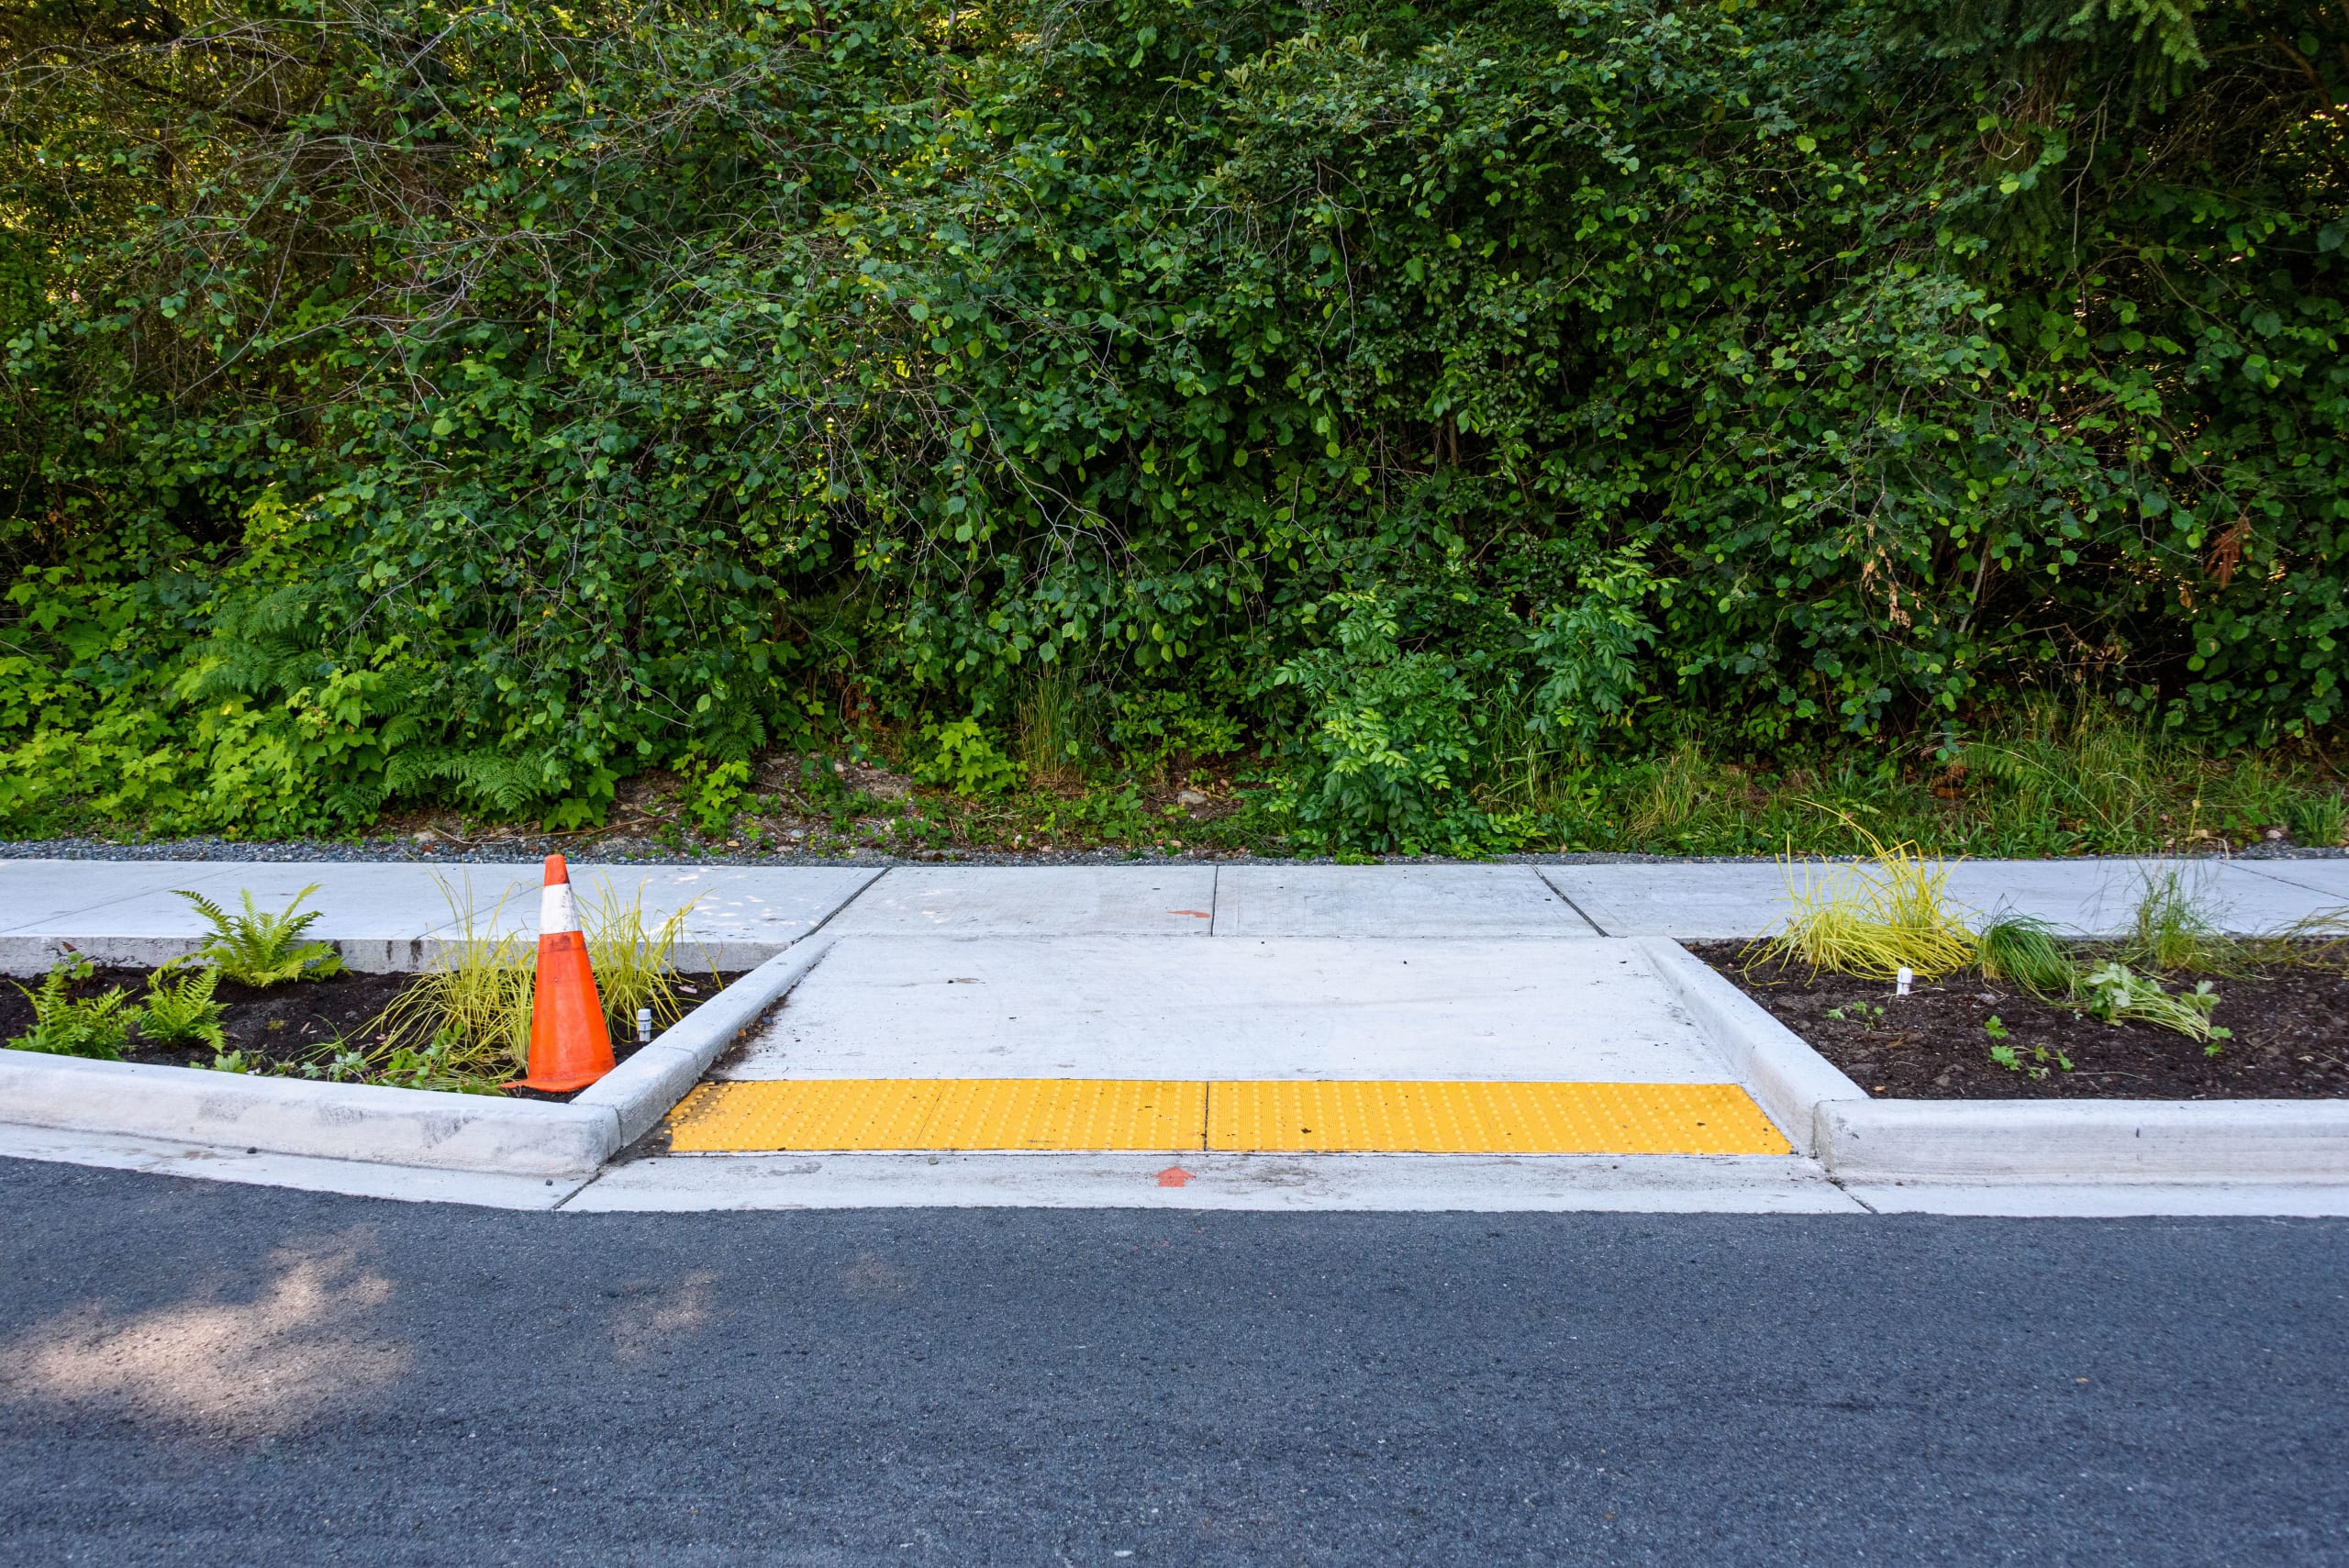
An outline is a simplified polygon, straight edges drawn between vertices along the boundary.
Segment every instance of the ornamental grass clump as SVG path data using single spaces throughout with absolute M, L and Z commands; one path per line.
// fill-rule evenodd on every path
M 393 1001 L 368 1031 L 373 1042 L 336 1057 L 338 1073 L 405 1086 L 474 1090 L 493 1086 L 528 1069 L 536 981 L 534 941 L 518 931 L 499 934 L 503 899 L 484 921 L 476 915 L 469 889 L 462 898 L 443 883 L 458 934 L 443 945 L 417 983 Z M 674 1022 L 684 1014 L 673 957 L 693 905 L 689 904 L 650 928 L 643 914 L 641 888 L 626 902 L 607 884 L 581 899 L 582 925 L 600 998 L 615 1041 L 632 1036 L 640 1009 L 651 1010 L 656 1029 Z
M 640 1010 L 650 1009 L 655 1030 L 664 1029 L 683 1017 L 673 955 L 693 906 L 690 902 L 648 930 L 642 908 L 642 887 L 626 903 L 608 884 L 601 884 L 579 902 L 583 929 L 598 995 L 615 1041 L 632 1037 Z
M 1974 958 L 1975 940 L 1947 895 L 1948 867 L 1937 859 L 1927 859 L 1908 842 L 1887 848 L 1863 830 L 1874 851 L 1865 862 L 1820 871 L 1807 867 L 1800 886 L 1794 883 L 1791 862 L 1786 862 L 1790 913 L 1782 929 L 1764 940 L 1763 955 L 1820 971 L 1892 981 L 1904 967 L 1919 978 L 1934 979 L 1965 968 Z
M 440 884 L 457 929 L 454 939 L 443 942 L 416 984 L 396 997 L 371 1028 L 376 1049 L 367 1054 L 371 1064 L 404 1052 L 432 1057 L 433 1076 L 444 1079 L 467 1076 L 501 1080 L 527 1068 L 535 975 L 533 954 L 522 934 L 497 931 L 505 902 L 502 897 L 484 923 L 476 915 L 469 886 L 462 899 L 445 883 Z
M 2219 915 L 2208 903 L 2199 881 L 2190 884 L 2184 870 L 2170 866 L 2146 871 L 2142 893 L 2132 914 L 2131 934 L 2122 946 L 2126 961 L 2163 972 L 2188 972 L 2238 974 L 2248 966 L 2243 944 L 2221 930 Z
M 2003 911 L 1984 927 L 1976 939 L 1976 966 L 1985 979 L 2014 984 L 2043 999 L 2068 995 L 2077 973 L 2076 966 L 2048 922 Z

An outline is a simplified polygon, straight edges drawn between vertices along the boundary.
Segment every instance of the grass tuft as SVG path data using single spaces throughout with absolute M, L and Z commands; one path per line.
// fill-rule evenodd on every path
M 693 906 L 687 904 L 648 930 L 642 910 L 642 885 L 626 903 L 610 884 L 602 883 L 581 901 L 582 923 L 599 995 L 615 1040 L 633 1037 L 640 1008 L 651 1008 L 656 1032 L 675 1022 L 685 1013 L 675 989 L 677 972 L 672 959 Z
M 2227 974 L 2241 973 L 2249 966 L 2242 944 L 2222 931 L 2217 913 L 2209 903 L 2200 875 L 2190 880 L 2183 868 L 2167 866 L 2149 870 L 2132 920 L 2132 931 L 2121 951 L 2125 962 L 2165 973 L 2183 971 Z
M 1976 940 L 1976 965 L 1986 979 L 2017 984 L 2043 999 L 2069 995 L 2076 973 L 2074 964 L 2049 922 L 2002 911 L 1983 928 Z
M 2345 827 L 2349 827 L 2349 805 L 2337 794 L 2327 793 L 2307 796 L 2292 803 L 2287 812 L 2294 840 L 2304 847 L 2333 847 L 2341 842 Z
M 371 1029 L 375 1040 L 367 1056 L 389 1062 L 395 1053 L 430 1054 L 440 1077 L 473 1075 L 501 1080 L 527 1068 L 534 982 L 534 954 L 521 934 L 497 932 L 505 900 L 492 909 L 485 924 L 477 917 L 469 882 L 462 899 L 444 881 L 440 884 L 458 929 L 454 940 L 444 942 L 417 983 L 395 998 Z
M 1904 967 L 1920 978 L 1934 979 L 1964 968 L 1974 959 L 1975 940 L 1947 895 L 1948 869 L 1944 862 L 1920 855 L 1910 843 L 1887 847 L 1853 823 L 1872 846 L 1873 855 L 1856 865 L 1806 869 L 1801 886 L 1795 885 L 1788 860 L 1787 894 L 1792 909 L 1783 929 L 1763 940 L 1763 954 L 1810 968 L 1889 981 Z

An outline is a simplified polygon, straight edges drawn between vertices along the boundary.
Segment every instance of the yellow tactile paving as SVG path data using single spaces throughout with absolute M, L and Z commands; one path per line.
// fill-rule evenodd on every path
M 670 1115 L 671 1147 L 677 1151 L 955 1150 L 1168 1151 L 1476 1153 L 1786 1154 L 1789 1146 L 1739 1085 L 1567 1082 L 1307 1081 L 1186 1082 L 1084 1079 L 863 1079 L 760 1081 L 699 1084 Z
M 1732 1084 L 1459 1082 L 1216 1082 L 1210 1088 L 1207 1149 L 1233 1151 L 1786 1154 L 1790 1148 L 1742 1087 Z
M 698 1085 L 670 1116 L 671 1147 L 679 1151 L 946 1150 L 1197 1150 L 1205 1123 L 1204 1083 L 1117 1080 L 986 1079 L 762 1080 Z
M 1179 1151 L 1197 1148 L 1205 1115 L 1206 1084 L 1193 1082 L 1009 1079 L 945 1081 L 937 1113 L 924 1135 L 923 1147 L 957 1150 L 1125 1150 Z

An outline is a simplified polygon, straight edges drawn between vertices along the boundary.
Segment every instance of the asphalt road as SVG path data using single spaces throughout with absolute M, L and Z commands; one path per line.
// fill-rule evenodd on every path
M 2349 1223 L 2308 1221 L 896 1211 L 629 1216 L 522 1215 L 386 1203 L 0 1161 L 0 1559 L 9 1563 L 723 1564 L 2016 1563 L 2349 1563 Z

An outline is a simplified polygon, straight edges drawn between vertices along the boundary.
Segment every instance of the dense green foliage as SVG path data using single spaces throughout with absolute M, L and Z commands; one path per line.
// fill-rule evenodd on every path
M 1952 748 L 2021 691 L 2092 694 L 2222 747 L 2318 734 L 2335 722 L 2348 558 L 2343 297 L 2349 29 L 2313 1 L 1586 1 L 1445 5 L 751 0 L 467 8 L 419 0 L 0 0 L 10 31 L 4 180 L 8 619 L 0 666 L 0 819 L 26 831 L 77 815 L 262 833 L 356 825 L 400 797 L 589 821 L 625 775 L 657 762 L 714 782 L 755 750 L 877 716 L 921 737 L 932 777 L 981 789 L 1015 775 L 1017 716 L 1087 708 L 1111 754 L 1268 744 L 1304 835 L 1368 848 L 1491 843 L 1522 828 L 1533 796 L 1499 786 L 1692 737 L 1756 754 L 1842 735 Z

